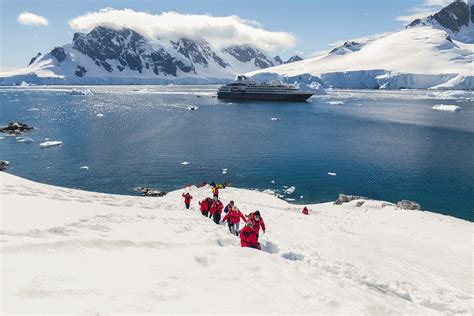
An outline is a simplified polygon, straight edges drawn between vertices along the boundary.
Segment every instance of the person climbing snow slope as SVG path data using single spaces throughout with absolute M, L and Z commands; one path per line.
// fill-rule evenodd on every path
M 238 208 L 234 205 L 234 206 L 230 208 L 228 212 L 222 220 L 222 222 L 225 222 L 228 218 L 230 221 L 230 232 L 238 237 L 239 233 L 239 229 L 240 221 L 241 218 L 244 222 L 248 221 Z
M 183 193 L 182 196 L 184 198 L 184 202 L 187 210 L 188 208 L 189 210 L 190 204 L 190 203 L 193 197 L 191 196 L 189 192 L 185 193 Z
M 207 198 L 206 198 L 199 202 L 198 202 L 200 206 L 200 210 L 203 216 L 208 216 L 209 208 L 209 202 Z
M 221 216 L 223 209 L 223 205 L 221 201 L 219 200 L 217 196 L 215 197 L 210 209 L 211 215 L 215 223 L 218 224 L 220 223 Z
M 255 248 L 261 250 L 260 243 L 258 243 L 260 227 L 265 234 L 266 229 L 265 224 L 261 216 L 259 211 L 250 214 L 248 218 L 247 222 L 244 227 L 240 232 L 241 246 L 244 247 L 248 247 Z

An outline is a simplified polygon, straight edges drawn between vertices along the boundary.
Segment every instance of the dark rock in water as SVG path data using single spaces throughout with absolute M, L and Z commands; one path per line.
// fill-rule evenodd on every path
M 413 201 L 406 200 L 402 200 L 398 202 L 397 201 L 397 206 L 399 209 L 406 210 L 421 210 L 421 205 Z
M 20 133 L 33 129 L 33 127 L 31 127 L 26 124 L 18 122 L 10 122 L 7 127 L 2 127 L 0 128 L 0 132 L 4 132 L 12 134 Z
M 7 161 L 0 160 L 0 171 L 2 171 L 6 169 L 7 167 L 8 165 L 9 167 L 9 162 Z
M 155 189 L 138 186 L 138 187 L 135 188 L 135 191 L 142 193 L 143 196 L 150 197 L 161 197 L 166 195 L 167 194 L 166 192 Z
M 369 198 L 361 196 L 359 196 L 347 195 L 343 194 L 339 194 L 338 198 L 334 203 L 335 205 L 339 205 L 355 200 L 364 199 L 364 200 Z M 358 207 L 360 206 L 359 204 Z

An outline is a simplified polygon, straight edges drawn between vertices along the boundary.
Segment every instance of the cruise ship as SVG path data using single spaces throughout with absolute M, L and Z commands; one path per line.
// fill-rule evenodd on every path
M 305 101 L 315 93 L 304 92 L 292 85 L 277 83 L 279 84 L 269 83 L 260 83 L 250 80 L 245 76 L 242 75 L 237 77 L 237 81 L 223 86 L 218 89 L 217 97 L 220 99 L 243 100 L 257 100 L 280 101 Z

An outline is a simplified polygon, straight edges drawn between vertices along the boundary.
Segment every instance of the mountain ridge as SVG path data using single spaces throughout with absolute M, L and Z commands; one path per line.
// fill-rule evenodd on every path
M 467 2 L 455 1 L 431 16 L 413 21 L 401 30 L 360 41 L 347 41 L 325 54 L 310 58 L 287 65 L 282 65 L 262 70 L 258 70 L 247 74 L 257 80 L 271 80 L 278 79 L 289 82 L 300 81 L 307 83 L 317 82 L 322 83 L 324 87 L 363 89 L 399 89 L 404 88 L 425 89 L 429 88 L 438 89 L 474 89 L 473 61 L 474 57 L 474 9 L 473 0 Z

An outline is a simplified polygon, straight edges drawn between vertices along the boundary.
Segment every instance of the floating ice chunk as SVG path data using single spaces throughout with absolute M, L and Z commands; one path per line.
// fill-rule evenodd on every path
M 301 195 L 300 198 L 301 199 L 303 199 L 305 197 Z
M 273 117 L 272 116 L 271 121 L 276 121 L 279 119 L 275 117 Z
M 89 170 L 89 166 L 81 166 L 80 169 L 85 170 Z
M 41 149 L 42 148 L 47 148 L 56 146 L 60 146 L 64 144 L 63 143 L 62 141 L 47 141 L 40 144 Z
M 31 111 L 29 112 L 34 111 L 39 111 L 39 109 L 34 107 L 29 109 L 26 111 Z
M 198 109 L 198 107 L 196 106 L 187 106 L 189 107 L 185 107 L 189 110 L 194 111 Z
M 222 171 L 227 171 L 228 169 L 227 168 L 223 168 Z
M 288 188 L 284 191 L 286 194 L 292 194 L 294 193 L 296 188 L 294 186 L 292 186 Z
M 222 171 L 223 174 L 227 174 L 227 171 L 225 170 Z
M 51 139 L 47 138 L 44 138 L 44 141 L 49 141 Z
M 104 115 L 105 114 L 99 113 L 95 116 L 99 117 L 103 117 Z
M 274 192 L 276 191 L 274 191 L 270 189 L 267 189 L 261 192 L 268 194 L 273 195 L 277 194 Z
M 5 137 L 0 137 L 0 141 L 1 140 L 5 139 Z
M 271 180 L 271 183 L 274 184 L 275 182 L 275 180 Z
M 334 172 L 328 172 L 328 175 L 332 176 L 336 176 L 336 173 Z
M 327 104 L 334 105 L 341 105 L 345 103 L 342 101 L 328 101 Z
M 437 104 L 432 107 L 432 109 L 440 111 L 446 111 L 453 112 L 460 111 L 461 108 L 459 106 L 453 105 Z
M 290 201 L 295 201 L 295 199 L 291 198 L 285 198 L 285 200 L 289 201 L 292 202 Z
M 189 165 L 189 163 L 190 162 L 184 161 L 180 164 L 185 165 Z
M 76 89 L 74 89 L 68 94 L 73 95 L 93 95 L 93 92 L 89 89 L 82 90 Z
M 17 142 L 24 143 L 32 143 L 33 141 L 33 139 L 32 138 L 24 137 L 17 137 Z

